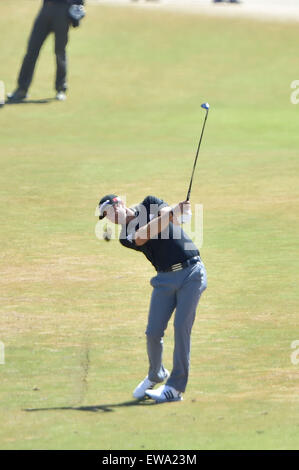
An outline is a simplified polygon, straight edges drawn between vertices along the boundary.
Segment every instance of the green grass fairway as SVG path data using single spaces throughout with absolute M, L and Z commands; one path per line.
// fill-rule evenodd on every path
M 299 449 L 299 365 L 291 363 L 292 341 L 299 340 L 298 317 L 298 287 L 299 105 L 290 104 L 291 82 L 298 78 L 298 25 L 214 18 L 128 8 L 89 5 L 81 29 L 70 31 L 69 56 L 69 90 L 67 102 L 38 102 L 54 96 L 53 38 L 48 39 L 42 51 L 27 104 L 7 105 L 0 110 L 1 276 L 1 310 L 0 339 L 5 345 L 5 364 L 0 365 L 0 449 Z M 192 192 L 192 203 L 204 204 L 204 241 L 200 252 L 208 270 L 208 288 L 202 297 L 193 331 L 190 379 L 183 402 L 156 406 L 151 403 L 136 403 L 132 398 L 132 391 L 148 371 L 144 333 L 154 270 L 142 255 L 123 248 L 116 240 L 106 243 L 95 238 L 95 209 L 99 198 L 109 191 L 126 195 L 128 205 L 138 202 L 151 193 L 173 204 L 185 198 L 204 114 L 199 105 L 208 100 L 211 106 Z M 1 78 L 9 92 L 13 89 L 39 2 L 11 0 L 0 3 Z M 165 338 L 165 367 L 172 368 L 173 328 L 170 321 Z

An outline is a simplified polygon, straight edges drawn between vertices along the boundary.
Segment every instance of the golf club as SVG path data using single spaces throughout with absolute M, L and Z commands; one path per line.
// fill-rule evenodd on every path
M 199 151 L 203 135 L 210 107 L 209 103 L 204 103 L 200 106 L 207 111 L 206 112 L 206 113 L 203 125 L 199 142 L 198 146 L 194 163 L 191 177 L 189 187 L 187 194 L 186 201 L 189 201 L 190 199 L 191 190 L 193 181 L 193 178 L 197 162 Z

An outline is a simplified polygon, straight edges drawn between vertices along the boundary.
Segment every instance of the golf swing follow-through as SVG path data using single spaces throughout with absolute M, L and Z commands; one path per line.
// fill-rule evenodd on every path
M 191 340 L 191 331 L 195 318 L 197 305 L 203 292 L 207 286 L 207 279 L 206 270 L 196 246 L 182 228 L 181 224 L 191 218 L 191 205 L 189 201 L 196 164 L 209 109 L 208 103 L 201 106 L 207 111 L 200 138 L 186 200 L 171 207 L 161 199 L 154 196 L 148 196 L 138 205 L 128 208 L 116 194 L 109 194 L 100 199 L 99 206 L 99 219 L 107 218 L 110 222 L 121 225 L 120 242 L 123 246 L 143 253 L 152 264 L 157 272 L 151 280 L 152 291 L 146 331 L 147 352 L 149 366 L 147 376 L 138 385 L 133 392 L 133 396 L 137 399 L 151 398 L 158 403 L 180 401 L 187 385 L 189 372 Z M 170 372 L 163 366 L 163 337 L 169 321 L 175 310 L 173 366 Z M 155 385 L 165 383 L 154 390 Z

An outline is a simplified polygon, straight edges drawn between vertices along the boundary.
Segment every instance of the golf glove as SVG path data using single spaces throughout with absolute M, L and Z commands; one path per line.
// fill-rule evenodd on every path
M 192 215 L 190 204 L 178 203 L 173 209 L 173 213 L 180 224 L 189 223 L 187 222 L 191 221 Z
M 73 26 L 74 27 L 78 27 L 82 18 L 85 16 L 85 9 L 83 5 L 76 4 L 72 4 L 69 9 L 69 14 L 71 22 Z

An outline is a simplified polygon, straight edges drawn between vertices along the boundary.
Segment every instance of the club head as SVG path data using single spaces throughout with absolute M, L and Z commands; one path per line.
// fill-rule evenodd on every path
M 209 103 L 204 103 L 200 106 L 204 109 L 209 110 L 210 106 Z

